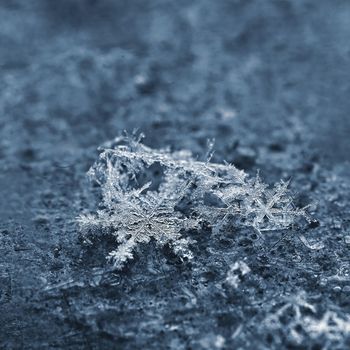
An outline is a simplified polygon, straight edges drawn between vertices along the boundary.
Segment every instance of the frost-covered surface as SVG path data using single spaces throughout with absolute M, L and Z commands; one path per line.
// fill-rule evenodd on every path
M 350 238 L 349 93 L 350 86 L 349 1 L 298 1 L 81 1 L 3 0 L 0 6 L 0 167 L 0 349 L 66 348 L 71 349 L 345 349 L 349 348 Z M 106 199 L 98 183 L 86 181 L 86 172 L 99 156 L 98 146 L 124 131 L 136 128 L 145 133 L 144 144 L 151 149 L 151 157 L 168 146 L 170 155 L 186 160 L 190 156 L 201 164 L 207 160 L 207 141 L 215 138 L 215 151 L 209 162 L 215 164 L 232 163 L 247 175 L 248 189 L 254 187 L 257 170 L 270 189 L 281 180 L 288 184 L 297 209 L 311 204 L 308 210 L 315 221 L 308 223 L 301 219 L 284 229 L 261 231 L 262 239 L 248 216 L 249 226 L 230 216 L 219 227 L 201 222 L 199 227 L 180 230 L 180 238 L 196 241 L 188 245 L 193 259 L 185 259 L 171 246 L 173 240 L 162 246 L 155 238 L 166 221 L 175 237 L 185 217 L 193 220 L 187 182 L 183 183 L 186 194 L 172 215 L 167 212 L 147 229 L 146 244 L 137 244 L 130 260 L 117 272 L 106 259 L 108 253 L 118 248 L 115 237 L 100 230 L 88 237 L 79 232 L 76 217 L 83 213 L 110 212 L 98 204 Z M 161 189 L 164 171 L 156 164 L 147 168 L 139 182 L 141 186 L 152 183 L 142 194 L 150 196 Z M 214 188 L 220 200 L 207 195 L 204 204 L 212 203 L 214 216 L 230 206 L 231 193 Z M 140 225 L 131 209 L 118 223 Z M 122 192 L 137 203 L 137 186 L 135 192 Z M 149 198 L 149 206 L 159 208 L 159 200 L 155 200 Z M 176 176 L 181 183 L 188 177 Z M 135 221 L 124 221 L 132 214 Z

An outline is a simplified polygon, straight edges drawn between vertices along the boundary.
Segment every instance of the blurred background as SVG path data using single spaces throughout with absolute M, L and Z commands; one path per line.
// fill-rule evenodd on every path
M 293 142 L 300 145 L 299 135 L 306 144 L 305 152 L 312 148 L 321 157 L 332 163 L 348 160 L 350 147 L 347 137 L 350 130 L 349 106 L 350 72 L 350 5 L 348 1 L 333 0 L 309 1 L 272 0 L 268 1 L 239 0 L 227 1 L 138 1 L 86 0 L 34 1 L 2 0 L 0 8 L 0 85 L 0 123 L 2 157 L 10 156 L 61 157 L 82 147 L 95 146 L 119 133 L 122 129 L 138 128 L 147 134 L 147 143 L 157 146 L 187 147 L 199 153 L 204 150 L 207 138 L 217 138 L 217 152 L 228 160 L 257 157 L 272 148 L 275 153 L 289 147 Z M 237 151 L 237 141 L 242 149 Z M 249 167 L 249 162 L 241 167 Z

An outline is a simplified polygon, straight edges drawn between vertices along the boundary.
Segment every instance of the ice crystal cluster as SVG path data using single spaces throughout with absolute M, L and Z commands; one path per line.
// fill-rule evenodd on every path
M 350 336 L 350 317 L 347 315 L 341 315 L 341 310 L 328 310 L 323 314 L 317 311 L 316 307 L 307 301 L 307 294 L 303 292 L 296 295 L 289 296 L 285 296 L 277 309 L 275 307 L 270 309 L 270 313 L 262 324 L 264 332 L 267 333 L 271 330 L 275 330 L 280 329 L 299 346 L 304 341 L 306 336 L 316 339 L 321 340 L 323 345 L 322 349 L 340 349 L 344 348 L 342 343 L 346 337 Z M 280 326 L 283 322 L 283 327 Z
M 99 159 L 89 172 L 89 176 L 102 188 L 102 201 L 99 208 L 95 214 L 83 214 L 78 219 L 82 231 L 88 234 L 106 234 L 115 236 L 116 247 L 108 256 L 115 268 L 120 269 L 128 259 L 132 259 L 136 247 L 141 243 L 148 243 L 152 239 L 160 246 L 168 245 L 179 257 L 189 259 L 193 257 L 189 246 L 196 242 L 190 238 L 190 231 L 199 230 L 204 223 L 211 226 L 217 234 L 223 234 L 228 226 L 251 226 L 261 235 L 264 230 L 276 230 L 288 228 L 300 217 L 308 218 L 305 208 L 301 209 L 294 206 L 288 191 L 288 182 L 281 181 L 271 189 L 261 181 L 258 175 L 253 179 L 230 164 L 220 164 L 211 162 L 211 149 L 203 162 L 197 159 L 188 151 L 180 151 L 172 152 L 168 149 L 154 150 L 144 145 L 139 137 L 125 135 L 116 139 L 102 148 Z M 188 206 L 181 205 L 185 201 Z

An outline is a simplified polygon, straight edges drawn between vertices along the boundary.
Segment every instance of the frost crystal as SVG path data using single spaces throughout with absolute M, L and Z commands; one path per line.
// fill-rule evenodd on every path
M 317 315 L 318 313 L 316 307 L 308 302 L 306 293 L 301 293 L 297 295 L 285 297 L 282 304 L 279 308 L 271 313 L 264 321 L 265 331 L 276 329 L 282 329 L 284 333 L 290 337 L 296 344 L 300 345 L 306 337 L 322 340 L 323 345 L 322 349 L 343 349 L 343 342 L 350 336 L 350 316 L 346 314 L 339 315 L 339 313 L 333 310 L 327 310 L 320 319 Z
M 206 221 L 219 232 L 229 223 L 254 227 L 259 232 L 266 230 L 274 230 L 288 227 L 300 216 L 308 218 L 304 209 L 295 208 L 287 191 L 288 183 L 282 181 L 270 189 L 262 183 L 259 176 L 252 180 L 243 172 L 228 164 L 218 164 L 209 162 L 213 151 L 209 150 L 207 161 L 195 160 L 189 151 L 154 150 L 141 144 L 141 138 L 125 136 L 117 138 L 101 150 L 100 159 L 89 171 L 89 175 L 102 188 L 102 200 L 101 207 L 96 214 L 81 215 L 78 220 L 81 227 L 84 232 L 109 234 L 115 236 L 118 246 L 108 256 L 116 268 L 121 268 L 128 259 L 132 259 L 136 247 L 141 243 L 148 243 L 152 239 L 160 246 L 168 245 L 181 257 L 192 258 L 188 245 L 194 242 L 184 237 L 184 233 L 199 227 L 200 221 Z M 184 197 L 188 199 L 191 206 L 189 211 L 181 211 L 180 204 Z M 155 183 L 147 182 L 147 177 L 155 178 L 153 171 L 158 166 L 160 177 Z
M 251 270 L 247 264 L 243 261 L 237 261 L 230 269 L 227 274 L 226 280 L 228 284 L 230 284 L 232 287 L 237 288 L 241 278 L 245 275 L 252 271 Z
M 338 316 L 336 312 L 331 311 L 327 311 L 323 316 L 321 320 L 314 319 L 308 316 L 305 320 L 305 329 L 309 332 L 311 336 L 315 338 L 324 335 L 331 340 L 341 340 L 345 337 L 350 336 L 350 316 L 346 315 L 343 317 Z

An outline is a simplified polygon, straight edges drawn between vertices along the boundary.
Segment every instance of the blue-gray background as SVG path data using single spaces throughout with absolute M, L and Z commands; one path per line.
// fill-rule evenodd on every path
M 283 303 L 285 297 L 302 293 L 312 300 L 320 315 L 328 309 L 347 314 L 350 310 L 348 299 L 349 219 L 350 99 L 350 3 L 344 0 L 300 1 L 276 0 L 194 1 L 2 0 L 0 6 L 0 325 L 0 347 L 7 349 L 66 348 L 187 349 L 242 348 L 323 347 L 330 339 L 315 339 L 306 334 L 299 343 L 291 336 L 287 326 L 271 330 L 263 323 L 277 302 Z M 292 177 L 297 204 L 316 203 L 312 210 L 319 223 L 298 229 L 276 244 L 279 233 L 272 235 L 271 242 L 260 243 L 253 231 L 234 231 L 219 239 L 207 233 L 199 234 L 196 262 L 183 265 L 166 251 L 158 251 L 152 245 L 140 248 L 137 259 L 122 273 L 102 273 L 106 263 L 104 257 L 114 242 L 106 240 L 88 248 L 81 243 L 74 219 L 84 209 L 96 210 L 97 190 L 85 182 L 85 173 L 97 156 L 96 147 L 123 131 L 136 128 L 146 134 L 145 143 L 153 147 L 187 148 L 200 156 L 206 153 L 207 139 L 216 139 L 215 161 L 229 161 L 253 175 L 258 168 L 267 183 Z M 237 291 L 228 290 L 224 282 L 229 266 L 244 258 L 253 272 Z M 310 250 L 296 238 L 301 230 L 311 241 L 325 245 L 321 250 Z M 337 345 L 343 348 L 349 339 L 343 336 Z

